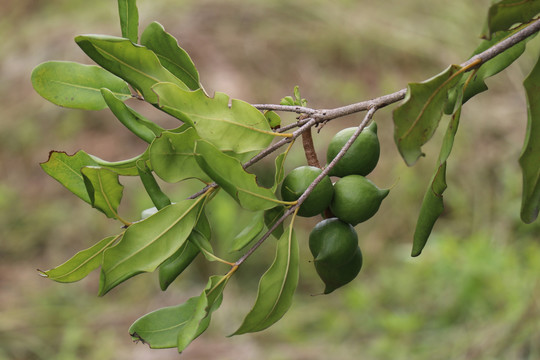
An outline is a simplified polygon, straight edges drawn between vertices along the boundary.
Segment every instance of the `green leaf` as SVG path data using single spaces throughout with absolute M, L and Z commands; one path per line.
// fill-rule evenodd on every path
M 484 80 L 495 75 L 505 69 L 521 56 L 525 50 L 527 39 L 515 45 L 488 61 L 482 64 L 475 73 L 474 77 L 470 80 L 465 89 L 462 102 L 463 104 L 476 95 L 489 89 Z M 463 74 L 459 86 L 457 86 L 449 92 L 449 100 L 444 113 L 449 114 L 454 113 L 455 101 L 462 88 L 469 77 L 469 74 Z M 509 36 L 509 32 L 502 32 L 497 34 L 490 40 L 483 41 L 480 45 L 473 53 L 471 57 L 482 52 L 495 45 Z
M 446 174 L 447 160 L 451 152 L 458 127 L 461 113 L 461 107 L 460 105 L 448 125 L 442 145 L 437 163 L 437 167 L 426 192 L 423 200 L 414 235 L 412 252 L 411 256 L 415 257 L 419 255 L 424 248 L 435 223 L 444 210 L 443 193 L 447 189 L 446 178 Z M 461 97 L 458 103 L 462 104 Z
M 191 317 L 197 306 L 198 297 L 191 298 L 181 305 L 165 307 L 154 311 L 143 316 L 135 321 L 128 330 L 134 341 L 141 341 L 147 344 L 153 349 L 173 348 L 177 346 L 178 338 L 179 333 Z M 209 326 L 201 322 L 201 328 Z M 210 319 L 207 319 L 208 324 Z
M 290 106 L 294 106 L 295 104 L 295 102 L 292 96 L 286 96 L 280 100 L 280 105 Z
M 280 117 L 276 112 L 267 110 L 268 111 L 264 111 L 263 114 L 267 120 L 269 124 L 269 126 L 273 129 L 279 128 L 281 124 L 281 119 Z
M 230 98 L 222 93 L 216 93 L 214 98 L 207 97 L 202 90 L 192 91 L 186 91 L 170 83 L 159 83 L 152 88 L 159 97 L 159 106 L 167 112 L 194 127 L 201 138 L 210 141 L 222 151 L 232 151 L 236 153 L 243 153 L 256 150 L 261 150 L 268 146 L 277 134 L 273 133 L 264 115 L 258 110 L 246 102 Z
M 162 308 L 145 315 L 134 322 L 130 328 L 129 332 L 134 341 L 142 341 L 154 349 L 178 347 L 179 351 L 183 351 L 187 345 L 207 329 L 211 319 L 211 315 L 221 304 L 223 290 L 228 280 L 228 277 L 218 276 L 211 276 L 207 286 L 200 296 L 188 299 L 185 303 L 180 305 Z
M 188 240 L 169 258 L 159 266 L 159 281 L 161 290 L 165 291 L 172 282 L 188 267 L 199 253 L 200 252 L 199 247 L 192 242 Z
M 211 315 L 221 304 L 223 295 L 223 291 L 228 281 L 229 277 L 227 276 L 211 276 L 206 288 L 198 298 L 195 308 L 190 318 L 178 334 L 178 338 L 177 347 L 179 352 L 181 352 L 208 327 Z
M 484 35 L 488 39 L 496 32 L 510 29 L 513 25 L 518 24 L 527 23 L 533 19 L 540 11 L 540 1 L 534 0 L 504 0 L 491 5 L 488 11 L 488 15 L 486 23 L 487 31 Z
M 421 148 L 433 135 L 438 126 L 446 104 L 448 91 L 454 87 L 461 78 L 455 74 L 460 70 L 459 66 L 453 65 L 440 74 L 422 83 L 412 83 L 408 85 L 408 90 L 404 100 L 399 107 L 395 109 L 393 115 L 395 128 L 394 129 L 394 140 L 403 158 L 408 166 L 412 166 L 419 157 L 423 155 Z
M 166 131 L 159 137 L 154 140 L 149 149 L 150 161 L 156 174 L 162 179 L 167 182 L 173 183 L 192 178 L 196 178 L 209 183 L 210 179 L 206 174 L 198 165 L 194 155 L 195 143 L 199 138 L 194 128 L 190 127 L 180 133 Z
M 277 156 L 275 160 L 275 169 L 274 184 L 272 187 L 272 191 L 275 192 L 280 183 L 283 181 L 285 174 L 285 169 L 284 165 L 286 157 L 288 153 L 288 151 L 285 152 Z
M 245 247 L 256 237 L 260 234 L 264 227 L 264 219 L 263 212 L 257 212 L 253 217 L 249 224 L 238 234 L 233 238 L 231 246 L 231 252 L 241 250 Z
M 135 88 L 141 92 L 145 100 L 153 104 L 157 103 L 157 97 L 150 87 L 159 82 L 169 82 L 174 84 L 183 89 L 188 90 L 187 86 L 162 66 L 156 54 L 145 47 L 134 44 L 128 39 L 102 35 L 80 35 L 75 38 L 76 42 L 87 55 L 98 64 L 107 70 L 128 82 Z
M 85 65 L 73 62 L 51 61 L 38 65 L 32 72 L 31 78 L 32 84 L 37 93 L 54 104 L 70 108 L 74 108 L 88 110 L 98 110 L 106 108 L 107 106 L 100 93 L 100 88 L 107 88 L 121 100 L 131 98 L 131 93 L 126 83 L 121 79 L 101 68 L 94 65 Z
M 208 142 L 203 140 L 196 141 L 196 159 L 199 165 L 206 173 L 244 208 L 253 211 L 264 210 L 274 207 L 279 200 L 275 196 L 273 192 L 269 189 L 261 187 L 257 184 L 255 175 L 246 172 L 238 160 L 219 151 L 215 146 Z
M 133 133 L 140 138 L 150 144 L 164 129 L 144 117 L 126 105 L 109 90 L 104 88 L 101 89 L 101 93 L 107 105 L 120 122 Z
M 112 236 L 103 239 L 91 247 L 85 250 L 79 252 L 67 261 L 59 266 L 50 270 L 44 271 L 40 271 L 41 275 L 58 282 L 65 283 L 75 282 L 80 280 L 87 276 L 91 272 L 101 265 L 102 257 L 103 252 L 115 242 L 120 236 Z
M 239 328 L 233 335 L 235 335 L 264 330 L 282 318 L 291 306 L 294 294 L 298 283 L 299 271 L 299 253 L 297 240 L 291 227 L 287 233 L 286 231 L 278 241 L 276 256 L 274 262 L 268 270 L 262 277 L 259 284 L 257 298 L 253 307 L 247 315 Z
M 141 180 L 146 191 L 156 208 L 159 210 L 171 204 L 171 200 L 169 198 L 161 189 L 159 185 L 155 179 L 151 171 L 144 160 L 139 160 L 137 163 L 137 167 L 139 174 Z
M 166 32 L 161 24 L 153 22 L 146 28 L 141 36 L 141 44 L 154 52 L 158 57 L 162 65 L 184 83 L 190 90 L 195 90 L 200 88 L 199 75 L 197 70 L 192 60 L 189 56 L 186 51 L 179 47 L 176 38 Z
M 122 35 L 125 38 L 129 39 L 131 42 L 136 43 L 138 42 L 138 26 L 139 18 L 136 0 L 118 0 L 118 7 L 121 27 Z
M 73 155 L 69 155 L 64 152 L 51 151 L 47 162 L 41 163 L 41 167 L 45 172 L 56 180 L 81 199 L 90 204 L 92 203 L 85 184 L 81 169 L 84 167 L 97 165 L 93 158 L 81 150 Z
M 275 222 L 283 216 L 285 212 L 285 206 L 278 206 L 271 209 L 266 210 L 264 213 L 264 219 L 266 227 L 269 229 L 273 226 Z M 281 237 L 284 231 L 283 222 L 273 231 L 272 235 L 278 239 Z
M 99 166 L 103 168 L 108 169 L 122 176 L 138 176 L 139 174 L 137 169 L 136 162 L 140 160 L 148 160 L 148 155 L 147 150 L 146 152 L 137 156 L 133 158 L 120 161 L 112 162 L 107 161 L 99 158 L 99 157 L 89 154 L 89 157 L 94 161 L 94 165 Z
M 94 166 L 88 166 L 81 169 L 81 173 L 83 177 L 86 188 L 90 198 L 90 204 L 95 208 L 102 212 L 108 217 L 114 219 L 119 219 L 118 212 L 118 207 L 122 198 L 123 192 L 123 187 L 119 182 L 119 178 L 117 174 L 109 170 Z
M 526 223 L 531 223 L 537 219 L 540 208 L 540 61 L 539 59 L 532 71 L 524 82 L 524 87 L 526 91 L 528 110 L 528 120 L 525 141 L 519 160 L 522 171 L 523 181 L 521 212 L 521 220 Z
M 102 296 L 119 284 L 133 276 L 143 272 L 152 272 L 164 261 L 171 256 L 183 245 L 194 227 L 203 197 L 193 200 L 186 200 L 166 207 L 144 220 L 129 226 L 120 242 L 105 251 L 101 273 L 99 295 Z

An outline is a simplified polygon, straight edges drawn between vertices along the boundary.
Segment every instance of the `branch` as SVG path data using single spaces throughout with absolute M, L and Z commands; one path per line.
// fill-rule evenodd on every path
M 363 130 L 369 123 L 378 109 L 377 107 L 371 107 L 364 118 L 353 134 L 336 156 L 323 170 L 315 179 L 306 190 L 298 199 L 296 204 L 290 207 L 256 243 L 238 260 L 236 261 L 235 266 L 240 266 L 250 255 L 254 253 L 256 249 L 264 243 L 264 242 L 280 224 L 284 222 L 286 218 L 293 214 L 301 205 L 314 189 L 331 170 L 335 165 L 345 154 Z
M 381 108 L 397 102 L 403 99 L 406 95 L 407 89 L 405 88 L 398 91 L 369 100 L 331 109 L 319 110 L 294 106 L 288 106 L 268 104 L 260 104 L 252 105 L 261 110 L 273 110 L 293 112 L 300 112 L 309 114 L 311 117 L 316 118 L 318 123 L 331 120 L 340 117 L 367 110 L 373 107 Z M 532 35 L 540 31 L 540 18 L 518 30 L 513 34 L 483 52 L 476 55 L 460 65 L 462 67 L 467 67 L 478 61 L 478 65 L 470 67 L 468 71 L 472 70 L 503 52 Z

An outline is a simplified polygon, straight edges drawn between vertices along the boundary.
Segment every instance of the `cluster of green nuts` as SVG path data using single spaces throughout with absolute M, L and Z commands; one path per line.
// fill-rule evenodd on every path
M 364 176 L 372 172 L 379 160 L 380 150 L 376 123 L 374 122 L 364 129 L 345 154 L 314 189 L 299 207 L 298 215 L 308 217 L 322 215 L 324 219 L 315 225 L 309 237 L 309 248 L 314 257 L 315 269 L 325 285 L 324 294 L 329 293 L 353 280 L 358 274 L 362 266 L 362 253 L 358 244 L 358 237 L 354 226 L 371 218 L 378 210 L 382 201 L 389 193 L 389 189 L 381 189 Z M 298 199 L 323 170 L 313 166 L 301 166 L 291 171 L 285 178 L 281 187 L 281 195 L 284 201 L 294 201 Z M 351 137 L 357 128 L 352 127 L 341 130 L 332 139 L 327 150 L 327 163 L 331 162 Z M 334 184 L 329 176 L 338 177 Z

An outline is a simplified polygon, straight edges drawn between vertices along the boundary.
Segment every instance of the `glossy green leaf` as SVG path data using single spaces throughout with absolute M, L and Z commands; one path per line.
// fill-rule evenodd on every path
M 118 207 L 123 195 L 123 185 L 120 184 L 118 174 L 104 168 L 92 166 L 82 167 L 81 172 L 86 188 L 90 198 L 90 204 L 95 208 L 102 212 L 108 217 L 114 219 L 118 219 Z
M 258 110 L 246 102 L 230 98 L 222 93 L 216 93 L 213 98 L 206 96 L 202 90 L 192 91 L 186 91 L 170 83 L 161 83 L 152 87 L 159 98 L 159 106 L 167 112 L 194 127 L 201 138 L 210 141 L 222 151 L 232 151 L 236 153 L 242 153 L 263 149 L 269 145 L 276 135 L 271 129 L 264 115 Z
M 243 207 L 249 210 L 255 211 L 268 209 L 274 207 L 278 201 L 271 189 L 264 188 L 259 186 L 256 181 L 256 176 L 245 171 L 238 160 L 219 151 L 215 146 L 208 142 L 203 140 L 196 141 L 195 156 L 199 165 L 208 175 L 214 181 L 219 185 Z
M 264 227 L 264 212 L 257 212 L 253 217 L 248 225 L 244 228 L 233 238 L 230 250 L 233 251 L 238 251 L 242 249 L 248 245 L 251 241 L 261 233 Z
M 408 85 L 408 90 L 404 100 L 399 107 L 395 109 L 393 114 L 394 124 L 394 140 L 401 154 L 407 165 L 411 166 L 416 162 L 419 157 L 423 155 L 421 148 L 433 135 L 438 126 L 444 110 L 448 97 L 448 91 L 454 87 L 460 80 L 460 76 L 455 75 L 460 69 L 460 67 L 453 65 L 440 74 L 422 83 L 412 83 Z
M 522 171 L 523 183 L 521 211 L 521 220 L 526 223 L 531 223 L 537 219 L 540 208 L 540 59 L 532 71 L 524 81 L 524 87 L 526 91 L 528 110 L 528 120 L 525 141 L 519 160 Z
M 162 133 L 162 135 L 154 140 L 149 149 L 150 161 L 156 174 L 162 179 L 167 182 L 173 183 L 191 178 L 197 178 L 210 183 L 210 179 L 203 170 L 201 170 L 194 156 L 195 143 L 199 138 L 194 128 L 191 128 L 179 133 L 167 131 Z
M 280 219 L 285 213 L 285 206 L 278 206 L 271 209 L 266 210 L 264 213 L 264 219 L 266 227 L 269 229 L 274 225 L 276 221 Z M 284 229 L 283 222 L 271 234 L 278 239 L 283 235 Z
M 79 281 L 85 277 L 91 272 L 96 269 L 101 265 L 103 251 L 115 243 L 119 236 L 112 236 L 104 239 L 87 249 L 79 252 L 67 261 L 59 266 L 50 270 L 44 271 L 40 271 L 40 274 L 50 279 L 58 282 L 67 283 Z
M 159 82 L 168 82 L 173 83 L 180 88 L 188 90 L 187 86 L 162 66 L 156 54 L 145 47 L 134 44 L 128 39 L 102 35 L 80 35 L 75 38 L 76 42 L 87 55 L 98 64 L 107 70 L 128 82 L 144 96 L 145 100 L 153 104 L 157 103 L 157 97 L 150 87 Z
M 257 297 L 254 306 L 247 315 L 239 328 L 233 335 L 235 335 L 264 330 L 282 318 L 292 304 L 293 297 L 298 283 L 299 273 L 299 256 L 298 243 L 291 227 L 278 241 L 276 256 L 274 262 L 260 280 Z
M 120 21 L 122 36 L 130 40 L 131 42 L 136 43 L 138 42 L 138 28 L 139 16 L 137 7 L 136 0 L 118 0 L 118 6 Z
M 436 221 L 444 210 L 443 193 L 447 189 L 446 178 L 446 174 L 447 160 L 451 152 L 458 127 L 461 113 L 461 107 L 459 107 L 449 123 L 442 145 L 437 163 L 437 167 L 424 196 L 419 216 L 417 222 L 413 240 L 413 247 L 411 255 L 414 257 L 420 255 L 430 235 Z M 461 96 L 458 102 L 461 103 Z
M 192 60 L 189 56 L 186 51 L 179 47 L 176 39 L 164 30 L 163 26 L 157 22 L 153 22 L 146 28 L 141 36 L 141 44 L 154 52 L 158 57 L 162 65 L 184 83 L 185 83 L 190 90 L 195 90 L 200 88 L 199 75 L 197 70 Z
M 107 106 L 100 93 L 100 88 L 107 88 L 121 100 L 131 98 L 131 93 L 127 85 L 123 80 L 103 69 L 97 66 L 91 65 L 85 65 L 73 62 L 50 61 L 38 65 L 32 72 L 31 78 L 32 84 L 37 93 L 54 104 L 70 108 L 74 108 L 88 110 L 98 110 L 106 108 Z
M 119 99 L 108 89 L 101 89 L 101 93 L 109 108 L 122 124 L 137 136 L 148 143 L 151 143 L 155 138 L 163 132 L 163 128 L 147 119 L 126 105 Z
M 136 163 L 140 178 L 146 191 L 156 208 L 159 210 L 171 204 L 171 200 L 169 198 L 161 189 L 159 185 L 153 175 L 151 171 L 144 160 L 140 160 Z
M 169 258 L 159 266 L 159 281 L 161 290 L 165 291 L 172 282 L 188 267 L 200 252 L 198 246 L 193 244 L 189 239 Z
M 99 295 L 103 295 L 122 282 L 142 272 L 152 272 L 164 261 L 175 253 L 186 240 L 194 227 L 203 197 L 193 200 L 186 200 L 166 207 L 144 220 L 130 226 L 119 243 L 105 251 L 101 273 Z
M 510 29 L 513 26 L 517 24 L 527 23 L 540 13 L 540 1 L 536 0 L 504 0 L 497 2 L 490 7 L 488 11 L 488 15 L 486 23 L 486 32 L 484 33 L 484 37 L 489 38 L 496 32 Z
M 71 156 L 64 152 L 58 152 L 54 151 L 50 152 L 48 161 L 41 164 L 42 169 L 49 175 L 59 182 L 70 191 L 83 200 L 91 205 L 91 200 L 87 190 L 81 170 L 84 167 L 97 165 L 93 158 L 81 150 Z
M 206 288 L 198 298 L 195 308 L 192 313 L 191 317 L 182 328 L 178 334 L 177 348 L 180 353 L 197 337 L 208 327 L 211 315 L 221 304 L 223 295 L 223 291 L 228 281 L 228 276 L 212 276 L 209 280 Z
M 209 261 L 216 261 L 221 260 L 215 256 L 212 246 L 210 242 L 210 237 L 205 235 L 203 232 L 196 228 L 192 233 L 190 237 L 190 241 L 194 244 L 205 257 Z

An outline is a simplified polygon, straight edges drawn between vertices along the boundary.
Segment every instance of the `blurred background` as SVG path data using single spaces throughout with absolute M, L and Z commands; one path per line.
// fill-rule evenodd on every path
M 317 218 L 297 220 L 301 252 L 301 279 L 293 306 L 282 320 L 266 331 L 230 338 L 255 300 L 258 279 L 274 257 L 274 247 L 269 241 L 243 267 L 228 285 L 222 307 L 214 314 L 209 330 L 191 344 L 182 356 L 187 359 L 536 359 L 540 358 L 540 221 L 526 226 L 519 221 L 521 178 L 518 162 L 526 128 L 526 106 L 521 83 L 538 56 L 539 39 L 534 39 L 522 59 L 488 82 L 490 89 L 466 104 L 453 153 L 449 161 L 445 211 L 420 258 L 409 257 L 417 214 L 438 154 L 442 131 L 424 148 L 427 156 L 408 169 L 401 160 L 392 139 L 391 106 L 375 114 L 383 150 L 378 168 L 369 176 L 380 188 L 395 185 L 375 218 L 357 226 L 365 264 L 357 280 L 327 296 L 313 296 L 324 289 L 310 262 L 307 237 Z M 92 63 L 72 41 L 77 34 L 100 33 L 120 36 L 115 0 L 2 0 L 0 7 L 0 327 L 0 360 L 53 359 L 178 359 L 176 349 L 150 350 L 145 344 L 133 344 L 127 330 L 136 318 L 160 307 L 178 304 L 202 291 L 208 275 L 225 272 L 223 268 L 200 259 L 165 292 L 160 292 L 156 274 L 140 274 L 99 299 L 97 271 L 78 283 L 60 284 L 40 277 L 36 269 L 49 270 L 101 239 L 119 231 L 119 226 L 71 194 L 39 168 L 51 149 L 73 153 L 80 149 L 111 161 L 133 157 L 145 149 L 144 143 L 124 129 L 108 111 L 87 112 L 60 108 L 42 99 L 33 90 L 29 78 L 34 66 L 51 59 Z M 219 91 L 251 103 L 277 103 L 297 85 L 311 108 L 330 108 L 380 96 L 435 75 L 453 63 L 462 63 L 476 47 L 489 1 L 350 1 L 296 0 L 292 1 L 138 0 L 141 32 L 152 20 L 162 23 L 194 60 L 207 92 Z M 225 258 L 236 259 L 239 255 L 220 251 L 251 218 L 222 193 L 212 204 L 210 211 L 217 251 Z M 125 189 L 121 215 L 134 220 L 151 204 L 135 179 L 122 179 Z M 359 124 L 361 114 L 330 122 L 314 137 L 320 159 L 324 162 L 326 145 L 338 129 Z M 192 193 L 195 185 L 188 182 L 177 185 L 163 184 L 175 201 Z M 136 103 L 137 109 L 164 126 L 175 127 L 177 123 L 155 110 Z M 272 158 L 253 169 L 263 183 L 272 177 Z M 288 170 L 305 162 L 299 143 L 287 161 Z M 284 123 L 295 120 L 292 115 L 283 115 Z

